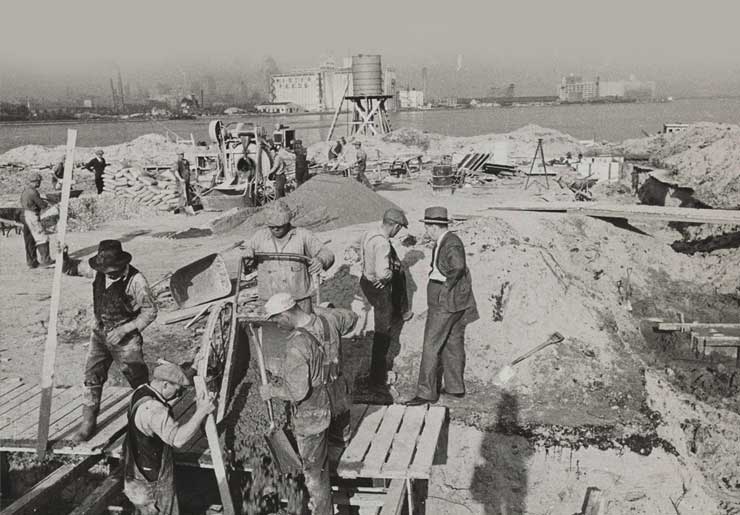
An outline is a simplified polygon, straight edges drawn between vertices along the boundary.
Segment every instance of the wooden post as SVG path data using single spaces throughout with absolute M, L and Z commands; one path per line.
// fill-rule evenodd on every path
M 346 86 L 339 104 L 335 112 L 327 137 L 327 143 L 331 140 L 335 127 L 337 121 L 340 113 L 341 108 L 343 105 L 344 99 L 348 91 L 350 83 L 350 80 L 348 76 Z
M 66 234 L 66 228 L 72 176 L 74 164 L 74 152 L 76 143 L 77 131 L 70 128 L 67 132 L 67 145 L 64 170 L 60 214 L 57 226 L 57 240 L 58 244 L 52 289 L 47 337 L 45 347 L 40 385 L 41 385 L 41 399 L 37 437 L 37 451 L 39 458 L 43 458 L 46 453 L 48 442 L 52 395 L 53 395 L 55 358 L 57 343 L 57 319 L 60 301 L 63 260 L 63 252 Z
M 602 490 L 596 487 L 588 487 L 582 508 L 581 515 L 597 515 L 605 513 L 601 510 L 604 508 L 605 500 Z
M 213 413 L 210 413 L 205 420 L 205 430 L 220 494 L 223 508 L 224 515 L 235 515 L 235 510 L 229 487 L 223 456 L 219 440 L 215 419 Z M 206 395 L 207 391 L 204 378 L 200 376 L 195 376 L 194 381 L 197 395 Z

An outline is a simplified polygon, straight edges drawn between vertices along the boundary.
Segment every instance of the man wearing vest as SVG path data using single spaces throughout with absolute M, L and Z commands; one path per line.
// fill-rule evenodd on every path
M 215 409 L 212 393 L 196 397 L 196 408 L 191 418 L 180 426 L 173 417 L 170 403 L 178 398 L 191 383 L 190 377 L 177 365 L 165 362 L 154 369 L 152 382 L 139 386 L 131 396 L 127 416 L 128 424 L 123 453 L 124 465 L 124 493 L 141 515 L 178 515 L 179 509 L 174 477 L 173 449 L 182 447 L 197 433 L 205 417 Z
M 341 426 L 349 423 L 348 417 L 339 416 L 349 411 L 349 402 L 336 397 L 342 391 L 331 386 L 340 373 L 339 348 L 335 349 L 331 326 L 327 328 L 324 324 L 329 323 L 330 317 L 320 318 L 302 311 L 289 293 L 276 293 L 264 304 L 267 318 L 292 331 L 286 340 L 284 357 L 278 366 L 275 361 L 268 361 L 267 366 L 271 373 L 279 382 L 260 386 L 260 393 L 264 401 L 274 398 L 290 401 L 293 415 L 292 419 L 295 436 L 302 462 L 306 488 L 310 497 L 309 507 L 314 515 L 333 515 L 329 477 L 329 433 L 337 435 L 337 439 L 347 436 L 348 430 Z M 334 332 L 349 332 L 348 326 L 356 323 L 356 317 L 342 315 L 334 318 Z M 321 332 L 321 340 L 315 336 L 314 332 Z
M 49 238 L 41 222 L 40 215 L 41 211 L 47 207 L 47 203 L 42 199 L 38 191 L 42 181 L 40 173 L 35 173 L 30 176 L 28 185 L 23 191 L 20 198 L 20 203 L 23 210 L 23 234 L 27 266 L 32 269 L 42 266 L 47 266 L 54 263 L 50 255 Z
M 405 278 L 401 263 L 391 243 L 390 239 L 396 236 L 401 229 L 408 227 L 408 221 L 404 213 L 399 209 L 391 208 L 384 213 L 380 226 L 368 231 L 361 236 L 359 244 L 362 273 L 360 284 L 363 293 L 374 309 L 374 329 L 372 354 L 369 381 L 371 389 L 380 389 L 386 385 L 387 365 L 387 353 L 390 345 L 392 324 L 400 319 L 409 320 L 413 314 L 408 311 L 408 303 Z
M 105 169 L 108 165 L 103 157 L 104 151 L 100 149 L 95 152 L 96 157 L 92 158 L 89 162 L 84 165 L 84 168 L 94 172 L 96 189 L 99 195 L 103 193 L 104 184 L 103 175 Z
M 315 277 L 323 270 L 328 270 L 334 263 L 334 254 L 309 230 L 302 228 L 296 228 L 291 225 L 292 214 L 284 201 L 275 201 L 266 211 L 266 227 L 259 230 L 244 244 L 244 259 L 254 260 L 257 253 L 286 254 L 285 259 L 264 259 L 258 262 L 258 285 L 260 298 L 266 300 L 276 293 L 283 292 L 290 293 L 303 310 L 310 313 L 314 310 L 311 297 L 313 290 L 311 276 Z M 301 259 L 305 258 L 305 262 L 298 260 L 295 256 Z
M 425 327 L 422 356 L 416 396 L 405 404 L 412 406 L 438 401 L 440 393 L 461 399 L 465 395 L 464 374 L 465 357 L 464 344 L 465 325 L 479 319 L 473 291 L 470 272 L 466 265 L 464 245 L 457 235 L 449 231 L 450 220 L 445 207 L 430 207 L 425 210 L 423 222 L 428 236 L 435 242 L 433 250 L 427 293 L 428 310 Z M 441 362 L 445 387 L 440 391 L 438 381 L 438 369 Z
M 83 261 L 76 266 L 66 262 L 65 270 L 70 275 L 78 275 L 93 278 L 93 303 L 94 321 L 85 365 L 82 422 L 72 440 L 79 442 L 88 440 L 95 431 L 103 386 L 107 379 L 110 366 L 115 361 L 133 389 L 148 381 L 148 370 L 144 360 L 142 346 L 143 342 L 141 332 L 155 320 L 157 315 L 157 305 L 145 277 L 130 264 L 132 257 L 130 253 L 124 251 L 119 240 L 104 240 L 99 243 L 98 253 L 89 259 L 87 265 Z

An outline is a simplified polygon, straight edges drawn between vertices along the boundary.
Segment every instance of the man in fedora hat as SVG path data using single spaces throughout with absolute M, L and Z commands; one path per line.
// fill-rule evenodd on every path
M 409 320 L 413 314 L 408 311 L 408 302 L 405 277 L 401 262 L 391 242 L 391 238 L 395 237 L 401 229 L 408 227 L 408 221 L 404 212 L 396 208 L 389 208 L 384 214 L 380 225 L 363 233 L 355 245 L 359 250 L 362 273 L 360 280 L 360 286 L 364 295 L 373 308 L 374 318 L 372 355 L 369 378 L 370 389 L 381 389 L 386 386 L 387 364 L 387 355 L 391 341 L 391 330 L 395 322 Z
M 38 189 L 41 185 L 42 179 L 40 173 L 33 173 L 29 178 L 28 185 L 21 194 L 20 202 L 23 210 L 23 234 L 27 266 L 32 269 L 40 266 L 47 266 L 54 263 L 50 256 L 49 243 L 49 238 L 41 223 L 40 212 L 47 207 L 47 203 L 41 198 Z
M 119 240 L 104 240 L 99 243 L 98 252 L 86 262 L 79 263 L 77 267 L 69 263 L 65 267 L 69 275 L 79 275 L 93 278 L 93 303 L 94 321 L 85 365 L 82 422 L 73 439 L 78 442 L 88 440 L 95 431 L 103 386 L 107 379 L 110 365 L 115 361 L 133 389 L 148 381 L 148 370 L 144 360 L 142 331 L 157 318 L 157 305 L 144 275 L 130 264 L 132 257 L 130 253 L 124 251 Z
M 425 326 L 423 346 L 416 396 L 405 404 L 413 406 L 437 401 L 440 393 L 461 399 L 465 394 L 464 375 L 465 356 L 464 345 L 464 331 L 467 324 L 479 319 L 473 291 L 470 272 L 466 264 L 464 244 L 457 235 L 449 231 L 450 220 L 445 207 L 430 207 L 425 210 L 423 222 L 428 236 L 435 242 L 432 253 L 427 294 L 428 311 Z M 444 388 L 440 391 L 438 380 L 438 370 L 440 363 L 443 372 Z
M 267 367 L 278 382 L 260 386 L 260 393 L 264 401 L 274 398 L 287 401 L 292 405 L 292 419 L 296 441 L 302 461 L 306 488 L 309 494 L 311 511 L 314 515 L 329 515 L 333 514 L 329 478 L 329 456 L 330 434 L 336 435 L 339 441 L 349 425 L 349 407 L 344 399 L 339 405 L 333 385 L 339 370 L 332 372 L 335 350 L 332 343 L 331 328 L 323 326 L 327 319 L 323 321 L 314 315 L 304 312 L 289 293 L 281 292 L 272 296 L 265 305 L 266 318 L 291 331 L 285 342 L 285 350 L 280 352 L 284 357 L 279 360 L 267 360 Z M 344 333 L 349 332 L 357 319 L 351 316 L 340 322 L 334 329 Z M 318 330 L 323 334 L 326 329 L 328 334 L 319 339 L 315 334 Z M 345 412 L 347 417 L 340 417 Z
M 95 150 L 95 157 L 85 164 L 84 168 L 94 172 L 96 189 L 98 194 L 102 194 L 104 185 L 103 174 L 107 164 L 103 156 L 104 153 L 102 149 Z
M 162 362 L 154 369 L 151 382 L 138 387 L 131 396 L 127 416 L 128 423 L 123 452 L 124 466 L 124 493 L 141 515 L 176 515 L 180 512 L 175 487 L 173 449 L 182 447 L 198 432 L 205 417 L 215 409 L 214 395 L 207 391 L 205 395 L 196 395 L 196 410 L 187 422 L 178 425 L 172 414 L 171 405 L 192 383 L 191 377 L 180 366 L 167 362 Z
M 259 297 L 266 300 L 276 293 L 283 292 L 290 293 L 303 310 L 309 313 L 313 313 L 311 296 L 316 285 L 312 285 L 311 276 L 316 277 L 321 271 L 329 269 L 334 263 L 334 254 L 309 230 L 291 226 L 292 214 L 288 206 L 281 200 L 277 200 L 265 210 L 265 227 L 257 231 L 243 246 L 245 259 L 257 262 Z M 258 254 L 271 255 L 261 257 Z M 279 254 L 285 254 L 284 258 Z

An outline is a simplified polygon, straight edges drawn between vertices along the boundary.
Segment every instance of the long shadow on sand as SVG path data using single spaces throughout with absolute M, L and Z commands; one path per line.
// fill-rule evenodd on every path
M 74 259 L 80 259 L 83 257 L 93 253 L 97 251 L 99 245 L 92 245 L 80 249 L 76 249 L 74 252 L 70 253 L 70 257 Z M 137 230 L 125 234 L 115 239 L 119 240 L 121 243 L 125 243 L 131 241 L 136 238 L 142 236 L 149 234 L 152 231 L 148 230 Z

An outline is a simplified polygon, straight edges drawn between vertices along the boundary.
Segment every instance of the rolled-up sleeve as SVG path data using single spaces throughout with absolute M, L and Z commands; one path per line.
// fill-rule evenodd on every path
M 142 432 L 148 436 L 156 435 L 165 443 L 170 446 L 174 446 L 175 437 L 179 428 L 177 423 L 166 406 L 156 401 L 147 401 L 140 406 L 136 411 L 134 420 L 135 424 Z
M 303 245 L 306 253 L 309 257 L 318 259 L 322 264 L 323 270 L 328 270 L 334 263 L 335 257 L 332 251 L 325 246 L 314 234 L 308 231 L 302 231 L 304 240 Z
M 156 302 L 148 283 L 142 274 L 138 272 L 129 282 L 127 293 L 130 297 L 131 303 L 134 310 L 140 309 L 140 313 L 134 321 L 136 328 L 141 332 L 156 319 L 158 311 Z
M 374 258 L 374 272 L 376 280 L 389 281 L 393 275 L 389 265 L 390 261 L 390 242 L 386 239 L 382 237 L 374 237 L 368 242 Z

